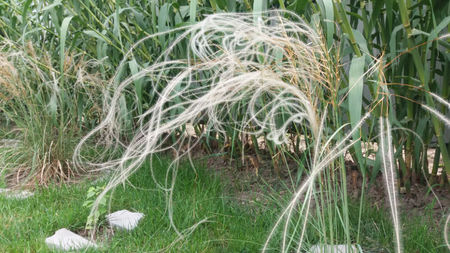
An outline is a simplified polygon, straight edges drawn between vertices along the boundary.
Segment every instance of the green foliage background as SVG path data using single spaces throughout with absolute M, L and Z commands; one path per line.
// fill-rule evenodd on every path
M 129 57 L 123 58 L 136 42 L 148 35 L 194 23 L 209 14 L 217 12 L 257 12 L 277 8 L 294 12 L 322 31 L 324 39 L 337 68 L 343 68 L 342 75 L 333 77 L 333 82 L 337 82 L 332 101 L 334 114 L 330 114 L 328 125 L 334 130 L 345 121 L 357 122 L 362 112 L 370 109 L 380 86 L 388 87 L 390 92 L 389 117 L 393 127 L 407 128 L 417 133 L 428 148 L 435 139 L 444 164 L 436 163 L 431 177 L 436 176 L 439 165 L 444 167 L 446 172 L 450 173 L 450 160 L 442 123 L 423 110 L 419 104 L 425 104 L 442 111 L 443 107 L 435 104 L 428 92 L 433 92 L 448 100 L 449 94 L 449 39 L 440 37 L 450 30 L 450 6 L 448 1 L 429 1 L 409 0 L 387 1 L 294 0 L 290 1 L 250 0 L 185 0 L 151 1 L 119 0 L 115 1 L 77 0 L 36 1 L 32 0 L 0 0 L 0 39 L 12 43 L 5 50 L 25 48 L 30 41 L 39 55 L 49 54 L 50 62 L 40 68 L 48 68 L 50 64 L 57 75 L 58 83 L 67 90 L 73 82 L 64 69 L 68 55 L 87 60 L 95 59 L 101 63 L 88 70 L 93 73 L 98 73 L 102 79 L 117 84 L 128 76 L 151 64 L 177 36 L 177 32 L 161 35 L 140 45 Z M 423 168 L 428 168 L 420 160 L 423 151 L 416 136 L 404 131 L 395 131 L 394 142 L 397 149 L 405 152 L 404 157 L 400 151 L 396 153 L 402 182 L 408 190 L 412 182 L 421 179 Z M 145 78 L 135 81 L 129 96 L 122 99 L 124 125 L 132 128 L 134 123 L 133 116 L 151 106 L 160 87 L 148 87 Z M 364 158 L 360 149 L 357 145 L 352 154 L 364 174 L 370 166 L 372 175 L 376 175 L 380 168 L 378 161 Z M 377 79 L 358 80 L 357 76 L 366 72 L 373 57 L 383 60 L 384 66 Z M 361 133 L 362 141 L 371 140 L 377 133 L 377 117 L 373 117 Z M 186 46 L 182 42 L 171 57 L 176 58 L 186 57 Z M 61 100 L 51 105 L 57 115 L 64 115 L 66 111 Z M 82 107 L 73 111 L 80 120 L 88 113 L 90 109 Z M 238 138 L 231 138 L 235 154 L 243 144 Z M 274 146 L 267 140 L 269 150 L 275 156 L 281 148 Z M 97 121 L 84 122 L 80 130 L 92 128 Z M 43 101 L 50 104 L 52 95 L 50 92 Z M 116 69 L 122 61 L 126 61 L 121 70 Z M 348 97 L 342 97 L 353 85 Z M 116 70 L 119 74 L 112 79 Z M 231 127 L 230 136 L 234 135 Z M 224 145 L 224 140 L 218 140 Z

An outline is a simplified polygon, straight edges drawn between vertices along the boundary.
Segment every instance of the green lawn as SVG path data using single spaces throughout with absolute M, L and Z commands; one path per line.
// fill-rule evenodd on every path
M 227 183 L 213 177 L 204 169 L 198 169 L 196 175 L 187 163 L 180 166 L 178 180 L 173 197 L 175 206 L 174 219 L 179 228 L 186 228 L 206 217 L 211 221 L 199 226 L 192 235 L 185 240 L 174 244 L 169 252 L 258 252 L 279 212 L 273 205 L 258 204 L 246 205 L 233 198 Z M 94 185 L 91 181 L 62 187 L 57 186 L 41 189 L 32 197 L 26 200 L 11 200 L 0 196 L 0 252 L 49 252 L 44 240 L 57 230 L 64 227 L 74 231 L 82 230 L 89 211 L 83 206 L 88 188 Z M 175 232 L 169 228 L 164 194 L 156 190 L 147 167 L 146 165 L 129 180 L 134 186 L 118 187 L 114 193 L 110 211 L 124 209 L 142 212 L 146 215 L 137 228 L 131 232 L 116 232 L 112 239 L 108 240 L 99 251 L 108 252 L 146 252 L 165 248 L 172 243 L 176 236 Z M 370 252 L 389 252 L 392 245 L 391 240 L 392 230 L 387 213 L 368 207 L 366 207 L 363 216 L 361 230 L 361 238 L 363 249 L 370 249 Z M 403 229 L 405 236 L 405 252 L 445 252 L 442 240 L 441 228 L 433 228 L 422 217 L 413 219 L 404 219 L 409 222 Z M 163 178 L 167 161 L 163 161 L 155 167 L 157 177 Z M 356 228 L 358 214 L 357 205 L 352 209 L 351 222 L 352 227 Z M 314 233 L 310 233 L 309 239 L 314 241 Z M 99 186 L 105 182 L 96 182 Z M 374 251 L 377 247 L 381 251 Z
M 179 228 L 186 228 L 207 217 L 212 221 L 202 224 L 187 240 L 175 244 L 172 252 L 254 252 L 259 249 L 276 214 L 276 211 L 266 210 L 262 213 L 256 213 L 236 204 L 222 195 L 222 186 L 217 179 L 209 177 L 201 169 L 196 176 L 188 165 L 181 166 L 174 196 L 174 219 Z M 64 227 L 74 231 L 82 229 L 88 215 L 88 210 L 83 205 L 88 188 L 94 184 L 86 182 L 81 184 L 58 187 L 51 187 L 39 190 L 34 196 L 26 200 L 10 200 L 0 196 L 0 252 L 44 252 L 48 251 L 44 241 L 46 237 L 51 235 L 57 230 Z M 116 232 L 112 240 L 108 241 L 104 250 L 108 252 L 142 252 L 165 248 L 176 238 L 175 232 L 169 228 L 164 194 L 155 190 L 155 186 L 148 172 L 148 168 L 143 168 L 131 178 L 132 186 L 118 187 L 114 193 L 111 205 L 111 211 L 123 209 L 142 212 L 145 216 L 136 229 L 131 232 Z M 162 166 L 157 166 L 156 171 L 163 177 L 164 161 Z

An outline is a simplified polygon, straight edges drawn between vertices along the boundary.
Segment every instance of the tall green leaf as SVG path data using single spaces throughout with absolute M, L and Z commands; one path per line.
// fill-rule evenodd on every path
M 62 76 L 64 71 L 65 51 L 65 44 L 68 31 L 68 29 L 71 19 L 72 21 L 73 16 L 69 16 L 64 19 L 61 26 L 60 37 L 60 43 L 59 47 L 60 55 L 60 68 L 61 74 Z
M 354 57 L 351 62 L 349 74 L 349 93 L 348 95 L 349 113 L 351 125 L 354 128 L 361 119 L 362 106 L 363 90 L 364 71 L 365 63 L 365 55 L 360 57 Z M 363 158 L 361 148 L 361 143 L 359 142 L 355 144 L 355 152 L 360 166 L 363 166 Z M 352 138 L 357 139 L 360 137 L 356 131 Z

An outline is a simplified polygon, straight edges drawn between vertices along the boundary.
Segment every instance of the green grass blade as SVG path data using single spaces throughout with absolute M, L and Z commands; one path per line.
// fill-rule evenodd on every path
M 142 78 L 134 80 L 136 96 L 138 101 L 137 100 L 138 113 L 140 114 L 142 113 L 143 95 L 143 79 Z M 130 70 L 132 75 L 134 75 L 138 74 L 139 71 L 139 67 L 135 59 L 133 58 L 129 63 Z
M 64 18 L 64 19 L 61 26 L 60 37 L 60 43 L 59 47 L 60 55 L 60 68 L 61 74 L 62 76 L 64 71 L 65 51 L 65 45 L 68 29 L 71 19 L 72 21 L 73 16 L 71 16 Z
M 170 28 L 168 24 L 168 23 L 170 19 L 170 12 L 171 6 L 169 3 L 165 3 L 159 10 L 158 21 L 158 32 L 162 32 L 166 31 Z M 166 35 L 162 35 L 158 37 L 162 45 L 165 46 L 166 39 Z
M 32 2 L 32 0 L 27 0 L 24 5 L 22 13 L 22 29 L 26 26 L 27 22 L 27 14 L 30 6 Z
M 57 6 L 59 6 L 63 3 L 61 3 L 62 1 L 60 0 L 58 0 L 53 3 L 47 6 L 40 11 L 44 12 L 53 8 Z
M 190 1 L 189 10 L 190 22 L 193 23 L 195 23 L 197 11 L 197 0 L 192 0 Z
M 392 59 L 397 56 L 396 45 L 397 47 L 397 34 L 403 27 L 401 24 L 397 26 L 393 29 L 393 30 L 390 37 L 389 46 L 389 52 L 387 56 L 390 58 L 388 59 Z
M 427 44 L 427 51 L 425 55 L 429 55 L 428 54 L 432 46 L 433 41 L 436 39 L 439 34 L 439 32 L 447 27 L 450 23 L 450 16 L 445 18 L 444 19 L 436 28 L 435 28 L 431 31 L 428 37 Z M 428 83 L 429 79 L 430 74 L 429 72 L 425 72 L 425 77 Z
M 106 37 L 103 37 L 99 35 L 100 33 L 96 31 L 90 30 L 85 30 L 87 31 L 83 31 L 83 33 L 91 37 L 93 37 L 100 41 L 107 43 L 105 42 L 107 42 L 105 38 Z M 113 42 L 108 42 L 111 43 Z
M 217 11 L 217 4 L 215 0 L 209 0 L 211 7 L 214 13 L 215 12 Z
M 330 0 L 320 0 L 322 1 L 318 1 L 318 3 L 321 8 L 322 20 L 325 22 L 326 26 L 326 36 L 327 44 L 328 48 L 330 48 L 334 40 L 333 36 L 335 32 L 334 27 L 334 17 L 333 2 Z
M 360 57 L 354 57 L 351 62 L 349 74 L 349 93 L 348 97 L 349 111 L 351 126 L 355 127 L 361 119 L 362 106 L 363 88 L 363 79 L 365 63 L 365 55 Z M 355 152 L 360 166 L 364 174 L 364 166 L 362 153 L 361 148 L 361 143 L 357 142 L 355 145 Z M 356 131 L 353 136 L 354 140 L 355 139 L 361 138 Z
M 369 55 L 370 55 L 370 53 L 368 49 L 367 42 L 363 35 L 362 35 L 360 31 L 353 29 L 352 30 L 354 37 L 354 38 L 360 49 L 360 50 Z
M 256 13 L 260 13 L 266 10 L 267 8 L 267 0 L 255 0 L 253 4 L 253 12 Z

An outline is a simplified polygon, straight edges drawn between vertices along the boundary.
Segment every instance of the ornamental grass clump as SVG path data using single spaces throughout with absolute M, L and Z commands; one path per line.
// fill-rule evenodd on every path
M 0 149 L 0 160 L 3 165 L 0 169 L 0 176 L 5 177 L 8 184 L 13 185 L 46 185 L 52 182 L 59 182 L 71 180 L 78 172 L 72 162 L 73 149 L 90 124 L 96 124 L 95 119 L 99 117 L 102 81 L 94 75 L 88 73 L 97 63 L 85 61 L 82 56 L 67 52 L 61 72 L 47 52 L 34 48 L 32 44 L 28 43 L 23 47 L 10 41 L 6 41 L 0 45 L 0 115 L 3 120 L 2 124 L 7 124 L 8 131 L 4 130 L 0 131 L 2 141 Z
M 150 173 L 158 187 L 166 194 L 170 225 L 182 239 L 200 224 L 206 221 L 207 217 L 191 227 L 182 230 L 174 223 L 172 195 L 175 186 L 179 161 L 184 157 L 191 159 L 190 151 L 202 138 L 192 138 L 185 134 L 186 125 L 206 125 L 204 135 L 211 133 L 224 136 L 230 135 L 227 129 L 231 126 L 238 134 L 246 134 L 259 137 L 263 136 L 279 145 L 286 143 L 289 129 L 293 126 L 303 126 L 310 135 L 308 142 L 313 146 L 308 166 L 309 173 L 301 185 L 297 188 L 288 204 L 281 213 L 262 248 L 263 252 L 278 244 L 282 252 L 301 251 L 307 249 L 304 242 L 306 231 L 312 228 L 310 221 L 311 204 L 317 194 L 325 194 L 317 190 L 317 186 L 323 184 L 322 172 L 328 170 L 333 171 L 337 159 L 342 157 L 360 139 L 354 138 L 370 114 L 365 112 L 356 123 L 328 126 L 336 108 L 330 106 L 330 97 L 337 98 L 338 84 L 332 82 L 335 69 L 320 33 L 296 15 L 286 11 L 270 11 L 260 14 L 245 14 L 221 13 L 208 16 L 199 23 L 150 36 L 136 43 L 133 49 L 145 41 L 169 33 L 179 33 L 176 39 L 152 65 L 148 66 L 119 84 L 113 79 L 107 90 L 113 90 L 104 108 L 105 116 L 99 125 L 83 138 L 75 150 L 74 161 L 80 166 L 87 165 L 98 170 L 112 170 L 113 176 L 93 205 L 94 213 L 105 194 L 121 184 L 148 159 L 152 162 L 154 154 L 172 150 L 176 155 L 168 169 L 164 180 L 157 180 L 150 165 Z M 151 107 L 138 116 L 138 127 L 129 143 L 122 142 L 124 133 L 121 124 L 123 115 L 121 97 L 132 89 L 130 85 L 145 78 L 150 88 L 163 87 Z M 83 145 L 91 139 L 106 135 L 119 144 L 111 147 L 123 149 L 122 157 L 118 159 L 105 155 L 94 161 L 84 159 L 80 154 Z M 180 42 L 188 40 L 187 58 L 173 60 L 172 55 Z M 394 222 L 397 230 L 398 225 L 396 196 L 392 197 Z M 379 64 L 375 61 L 364 75 L 370 75 L 378 69 Z M 336 238 L 331 241 L 344 239 L 350 244 L 350 234 L 347 222 L 344 238 Z M 132 50 L 126 54 L 118 69 L 133 55 Z M 382 146 L 389 150 L 391 144 L 389 136 Z M 393 168 L 388 167 L 387 173 L 391 173 Z M 386 149 L 386 158 L 391 156 Z M 390 174 L 386 179 L 394 180 Z M 399 229 L 394 236 L 399 237 Z M 398 248 L 402 248 L 397 238 Z

